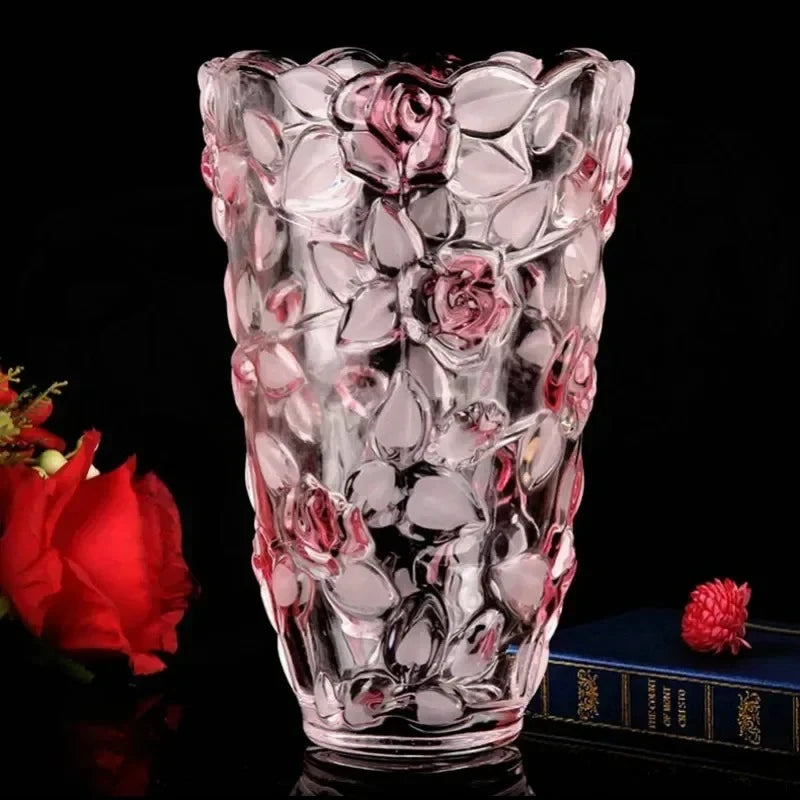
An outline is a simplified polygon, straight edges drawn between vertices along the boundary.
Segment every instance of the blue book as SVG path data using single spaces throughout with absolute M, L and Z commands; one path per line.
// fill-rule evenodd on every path
M 551 642 L 550 659 L 545 678 L 529 708 L 529 715 L 589 726 L 622 729 L 663 736 L 675 737 L 771 752 L 800 753 L 800 627 L 754 622 L 762 628 L 748 628 L 746 638 L 753 648 L 732 656 L 699 654 L 690 650 L 680 638 L 680 611 L 643 608 L 600 621 L 559 629 Z

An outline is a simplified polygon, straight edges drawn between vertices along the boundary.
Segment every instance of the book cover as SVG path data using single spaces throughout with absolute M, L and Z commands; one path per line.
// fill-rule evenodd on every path
M 529 708 L 529 715 L 591 726 L 623 729 L 773 752 L 800 753 L 800 627 L 789 633 L 763 622 L 761 628 L 748 628 L 747 638 L 753 648 L 734 657 L 699 654 L 690 650 L 680 638 L 680 611 L 660 609 L 641 609 L 600 621 L 559 629 L 551 642 L 550 659 L 545 678 Z

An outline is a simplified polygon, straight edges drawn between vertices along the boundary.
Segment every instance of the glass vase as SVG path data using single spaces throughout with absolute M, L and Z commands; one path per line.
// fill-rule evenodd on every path
M 554 631 L 576 567 L 572 525 L 584 490 L 581 440 L 597 387 L 595 363 L 605 303 L 602 250 L 614 227 L 618 196 L 631 175 L 627 119 L 634 83 L 632 67 L 591 50 L 568 51 L 549 64 L 518 52 L 502 52 L 470 65 L 446 56 L 426 63 L 383 60 L 366 51 L 336 48 L 304 64 L 252 50 L 209 61 L 199 71 L 203 132 L 202 175 L 213 194 L 211 215 L 229 253 L 224 285 L 231 335 L 233 396 L 246 425 L 246 484 L 256 517 L 252 564 L 277 641 L 281 664 L 301 707 L 307 737 L 333 750 L 376 756 L 461 754 L 510 742 L 520 731 L 524 710 L 542 680 Z

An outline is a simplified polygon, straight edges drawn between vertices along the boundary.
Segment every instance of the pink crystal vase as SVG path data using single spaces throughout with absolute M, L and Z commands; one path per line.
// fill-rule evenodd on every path
M 205 143 L 201 170 L 211 192 L 213 221 L 227 245 L 229 263 L 224 282 L 230 328 L 236 344 L 232 359 L 233 393 L 247 431 L 246 481 L 256 518 L 253 564 L 286 675 L 299 701 L 308 738 L 331 749 L 371 755 L 463 753 L 510 742 L 520 730 L 523 711 L 542 680 L 564 597 L 576 571 L 572 524 L 584 489 L 580 440 L 596 394 L 596 357 L 605 301 L 601 252 L 614 227 L 618 196 L 631 175 L 627 118 L 634 84 L 631 66 L 590 50 L 569 51 L 549 65 L 519 52 L 504 52 L 465 66 L 450 57 L 428 65 L 382 60 L 367 51 L 336 48 L 303 65 L 254 50 L 210 61 L 199 72 Z

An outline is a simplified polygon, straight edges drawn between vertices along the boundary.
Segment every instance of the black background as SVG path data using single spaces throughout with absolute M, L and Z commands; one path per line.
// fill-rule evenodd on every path
M 227 254 L 211 223 L 209 194 L 200 177 L 201 128 L 195 72 L 203 60 L 245 48 L 267 48 L 301 61 L 337 44 L 366 47 L 388 57 L 432 43 L 469 61 L 509 48 L 545 55 L 573 46 L 590 46 L 633 64 L 638 78 L 630 121 L 634 176 L 621 199 L 618 227 L 605 252 L 608 300 L 598 365 L 599 393 L 585 437 L 586 491 L 576 526 L 580 567 L 566 604 L 564 624 L 642 605 L 682 606 L 694 584 L 719 576 L 751 583 L 753 615 L 798 622 L 797 565 L 788 555 L 796 535 L 794 455 L 796 345 L 793 331 L 796 194 L 791 173 L 798 155 L 787 135 L 792 104 L 790 53 L 778 44 L 669 36 L 619 31 L 612 36 L 588 25 L 579 31 L 567 19 L 554 26 L 506 25 L 496 32 L 441 28 L 423 42 L 417 30 L 396 25 L 391 37 L 320 23 L 320 33 L 307 34 L 296 24 L 242 25 L 238 34 L 209 35 L 214 19 L 203 19 L 203 35 L 183 34 L 83 39 L 71 35 L 24 49 L 7 75 L 5 171 L 7 253 L 0 282 L 0 355 L 5 366 L 23 362 L 35 383 L 70 380 L 50 426 L 72 439 L 91 426 L 104 432 L 98 465 L 107 470 L 135 452 L 143 469 L 155 469 L 175 494 L 183 519 L 186 557 L 204 590 L 183 627 L 180 661 L 213 663 L 275 650 L 250 567 L 252 513 L 244 490 L 242 426 L 230 392 L 228 362 L 233 345 L 227 328 L 222 283 Z M 279 679 L 275 691 L 290 692 Z

